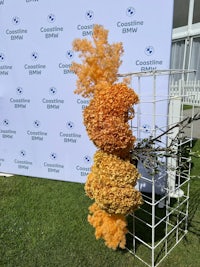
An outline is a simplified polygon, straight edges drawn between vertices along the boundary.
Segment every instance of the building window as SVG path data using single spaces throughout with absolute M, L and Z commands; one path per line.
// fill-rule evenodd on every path
M 173 28 L 176 28 L 188 25 L 188 18 L 189 6 L 190 0 L 174 0 L 174 13 L 173 24 Z
M 179 40 L 177 41 L 172 43 L 171 56 L 171 69 L 175 69 L 182 70 L 185 68 L 185 40 Z M 174 76 L 175 80 L 179 80 L 181 78 L 181 74 L 178 74 Z
M 192 47 L 191 57 L 190 62 L 190 69 L 192 69 L 197 70 L 196 77 L 197 80 L 200 80 L 200 37 L 196 37 L 198 38 L 193 38 Z
M 173 36 L 174 40 L 172 44 L 171 57 L 171 69 L 192 70 L 196 70 L 196 79 L 200 81 L 200 19 L 200 0 L 174 0 L 174 14 L 173 29 L 174 27 Z M 185 75 L 176 75 L 175 80 L 181 79 L 190 80 L 194 80 L 194 73 L 189 73 Z
M 197 38 L 191 38 L 190 41 L 186 40 L 179 40 L 172 43 L 171 58 L 171 69 L 184 70 L 188 70 L 186 69 L 192 70 L 196 70 L 196 79 L 200 81 L 200 37 L 195 37 Z M 185 74 L 184 79 L 194 80 L 194 74 Z M 174 76 L 175 81 L 180 79 L 183 78 L 183 75 L 179 74 L 178 74 Z
M 193 25 L 195 23 L 199 23 L 200 21 L 200 1 L 199 0 L 195 0 L 194 3 L 193 18 Z

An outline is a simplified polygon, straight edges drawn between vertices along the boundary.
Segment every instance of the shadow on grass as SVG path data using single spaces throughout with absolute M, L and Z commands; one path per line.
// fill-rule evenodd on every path
M 200 221 L 195 218 L 197 217 L 195 217 L 199 207 L 200 200 L 199 187 L 199 183 L 197 184 L 198 181 L 194 181 L 193 184 L 193 186 L 191 190 L 189 206 L 188 223 L 188 231 L 193 234 L 196 235 L 200 240 Z
M 152 207 L 145 203 L 140 207 L 143 209 L 139 209 L 135 212 L 136 218 L 135 220 L 130 214 L 127 218 L 128 224 L 128 230 L 132 232 L 135 228 L 135 235 L 143 240 L 146 244 L 151 244 L 152 240 L 152 229 L 150 226 L 152 223 Z M 162 222 L 156 227 L 155 236 L 155 241 L 159 240 L 164 236 L 165 232 L 165 226 Z M 163 218 L 165 215 L 165 208 L 161 209 L 156 206 L 155 209 L 155 214 L 157 218 Z M 128 233 L 127 238 L 127 246 L 129 249 L 132 245 L 132 237 Z M 143 194 L 143 199 L 146 196 L 150 197 L 150 194 Z M 139 245 L 138 241 L 137 243 L 136 241 L 136 250 Z M 158 220 L 159 219 L 155 219 L 155 224 Z M 156 197 L 159 198 L 159 196 Z

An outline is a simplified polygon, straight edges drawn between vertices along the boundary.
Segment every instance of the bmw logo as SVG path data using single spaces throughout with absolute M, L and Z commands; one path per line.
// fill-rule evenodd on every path
M 3 53 L 0 53 L 0 62 L 3 62 L 5 59 L 5 57 Z
M 142 132 L 146 133 L 150 133 L 151 128 L 150 125 L 146 124 L 145 123 L 142 127 Z
M 67 124 L 67 128 L 70 129 L 70 130 L 74 128 L 74 123 L 72 121 L 68 121 Z
M 9 124 L 9 120 L 8 119 L 4 119 L 3 122 L 3 123 L 4 126 L 8 126 Z
M 126 15 L 130 17 L 134 15 L 135 15 L 136 11 L 135 12 L 135 8 L 131 7 L 128 7 L 126 11 Z
M 25 157 L 26 155 L 26 151 L 25 150 L 21 150 L 20 153 L 20 154 L 21 157 Z
M 33 122 L 34 127 L 38 128 L 39 126 L 40 128 L 40 121 L 36 120 Z
M 154 47 L 152 46 L 147 46 L 145 49 L 145 54 L 148 56 L 150 56 L 154 54 Z
M 21 87 L 17 87 L 16 90 L 16 92 L 18 95 L 22 95 L 23 93 L 23 89 Z
M 72 59 L 74 55 L 74 52 L 72 50 L 68 50 L 66 54 L 66 55 L 68 59 Z
M 16 16 L 12 18 L 12 21 L 14 25 L 19 25 L 20 23 L 20 18 Z
M 56 18 L 54 14 L 49 14 L 47 18 L 48 22 L 52 23 L 55 22 Z
M 85 15 L 86 19 L 88 20 L 92 20 L 94 17 L 94 12 L 92 10 L 88 10 Z
M 87 155 L 85 156 L 84 157 L 84 162 L 88 164 L 89 163 L 91 163 L 91 157 Z
M 57 154 L 54 152 L 53 151 L 50 155 L 50 157 L 53 161 L 54 160 L 57 158 Z
M 54 87 L 50 87 L 49 92 L 51 95 L 55 95 L 57 93 L 57 89 Z
M 31 55 L 32 60 L 34 61 L 38 60 L 39 56 L 37 52 L 32 52 Z

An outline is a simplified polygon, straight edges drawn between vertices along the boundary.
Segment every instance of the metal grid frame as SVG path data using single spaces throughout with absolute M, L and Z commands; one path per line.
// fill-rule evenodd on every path
M 172 167 L 174 163 L 173 160 L 167 159 L 165 171 L 158 176 L 153 175 L 149 178 L 142 175 L 141 179 L 150 184 L 151 186 L 151 193 L 143 193 L 144 204 L 134 213 L 128 216 L 129 228 L 129 232 L 127 235 L 127 240 L 128 240 L 126 249 L 144 264 L 144 266 L 157 267 L 187 234 L 188 222 L 189 193 L 190 185 L 190 176 L 191 164 L 189 156 L 178 153 L 176 154 L 180 155 L 176 157 L 176 165 L 174 171 Z M 152 101 L 154 108 L 153 107 L 152 121 L 153 135 L 156 135 L 155 125 L 156 117 L 160 115 L 156 113 L 156 102 L 161 100 L 156 100 L 157 86 L 157 77 L 159 76 L 168 75 L 170 81 L 174 74 L 180 73 L 184 75 L 188 71 L 176 70 L 165 70 L 159 71 L 157 70 L 152 72 L 128 73 L 130 74 L 120 75 L 122 77 L 131 76 L 132 81 L 136 78 L 138 85 L 139 96 L 140 94 L 140 83 L 142 78 L 148 76 L 152 77 L 153 84 Z M 176 115 L 169 114 L 167 119 L 168 123 L 174 124 L 174 118 L 176 122 L 184 118 L 183 105 L 181 99 L 185 96 L 163 96 L 163 99 L 167 99 L 169 103 L 180 99 L 180 114 Z M 183 139 L 183 133 L 179 133 L 180 138 L 177 144 L 177 150 L 181 150 L 183 146 L 187 146 L 191 148 L 192 144 L 192 134 L 193 130 L 191 125 L 190 131 L 190 135 Z M 156 193 L 155 186 L 158 181 L 164 177 L 166 181 L 163 195 L 157 195 Z M 136 137 L 140 137 L 140 119 L 143 115 L 140 111 L 140 106 L 136 112 L 141 113 L 137 117 Z M 187 164 L 187 169 L 183 171 L 178 168 L 181 163 Z M 166 140 L 169 140 L 173 138 L 172 134 L 168 132 Z M 194 106 L 191 111 L 191 116 L 194 116 Z M 170 116 L 174 117 L 173 118 L 170 123 Z M 194 73 L 196 71 L 189 71 Z M 168 128 L 170 125 L 166 125 Z M 174 187 L 172 185 L 174 181 Z

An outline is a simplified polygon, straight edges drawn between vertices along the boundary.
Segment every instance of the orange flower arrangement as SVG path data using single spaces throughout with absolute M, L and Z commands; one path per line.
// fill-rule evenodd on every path
M 83 64 L 73 63 L 71 68 L 78 76 L 76 93 L 80 94 L 84 97 L 91 97 L 90 103 L 83 111 L 84 124 L 89 137 L 99 150 L 94 154 L 94 163 L 86 181 L 85 188 L 85 192 L 90 198 L 95 200 L 94 204 L 89 208 L 90 212 L 88 219 L 89 223 L 95 228 L 95 235 L 97 239 L 103 238 L 107 246 L 113 249 L 119 247 L 125 249 L 127 228 L 126 215 L 132 212 L 142 204 L 142 197 L 140 192 L 134 188 L 139 176 L 138 170 L 134 165 L 130 163 L 130 151 L 134 146 L 135 138 L 129 125 L 128 121 L 134 117 L 134 112 L 133 105 L 138 103 L 139 99 L 135 91 L 127 86 L 128 82 L 124 80 L 122 83 L 117 83 L 117 73 L 121 62 L 120 58 L 123 52 L 122 43 L 117 43 L 110 45 L 108 42 L 108 31 L 99 25 L 95 25 L 93 31 L 93 41 L 76 39 L 73 43 L 74 50 L 80 52 L 80 56 Z

